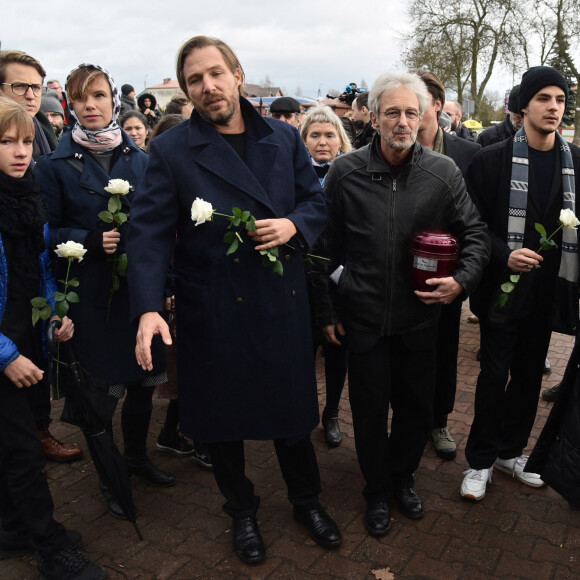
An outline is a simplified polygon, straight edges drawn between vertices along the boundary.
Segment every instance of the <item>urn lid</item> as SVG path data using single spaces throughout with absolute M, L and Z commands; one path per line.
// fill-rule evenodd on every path
M 459 246 L 457 238 L 452 233 L 434 229 L 432 230 L 424 230 L 416 233 L 412 236 L 411 245 L 412 251 L 427 252 L 432 254 L 449 255 L 457 254 Z

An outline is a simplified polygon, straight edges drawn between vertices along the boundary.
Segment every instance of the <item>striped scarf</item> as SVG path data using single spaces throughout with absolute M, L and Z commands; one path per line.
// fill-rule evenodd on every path
M 522 248 L 524 239 L 527 204 L 528 184 L 528 142 L 523 126 L 514 137 L 511 180 L 510 187 L 509 209 L 507 243 L 508 247 L 513 250 Z M 570 147 L 557 131 L 555 135 L 561 154 L 563 203 L 562 209 L 569 209 L 575 213 L 575 190 L 574 169 Z M 559 277 L 574 283 L 578 282 L 579 263 L 577 251 L 577 230 L 564 228 L 562 238 L 562 255 L 560 264 Z

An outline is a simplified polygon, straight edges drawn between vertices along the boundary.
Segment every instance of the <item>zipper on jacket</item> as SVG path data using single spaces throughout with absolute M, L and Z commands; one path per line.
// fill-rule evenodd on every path
M 395 211 L 395 207 L 397 187 L 397 180 L 395 177 L 392 182 L 392 198 L 391 203 L 389 225 L 388 223 L 389 230 L 389 234 L 387 252 L 386 273 L 385 271 L 386 281 L 386 291 L 385 316 L 383 324 L 383 331 L 387 337 L 388 336 L 387 327 L 388 329 L 389 307 L 389 303 L 391 295 L 391 282 L 392 278 L 391 274 L 394 240 L 393 229 Z

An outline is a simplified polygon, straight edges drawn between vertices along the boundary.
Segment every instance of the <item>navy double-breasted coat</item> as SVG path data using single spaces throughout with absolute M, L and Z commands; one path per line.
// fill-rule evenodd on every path
M 130 266 L 129 276 L 133 315 L 162 310 L 164 273 L 174 251 L 178 371 L 181 429 L 189 437 L 210 442 L 249 439 L 293 438 L 308 435 L 319 421 L 303 250 L 312 245 L 324 227 L 327 213 L 324 198 L 307 152 L 296 129 L 284 123 L 261 117 L 243 97 L 240 102 L 245 123 L 245 159 L 241 158 L 216 130 L 195 112 L 190 119 L 153 140 L 148 167 L 133 204 L 129 238 Z M 236 253 L 226 257 L 227 245 L 222 241 L 229 222 L 218 215 L 212 221 L 196 226 L 191 218 L 191 206 L 197 196 L 209 202 L 220 213 L 231 214 L 233 206 L 250 212 L 258 219 L 286 217 L 293 221 L 300 233 L 289 242 L 295 249 L 280 247 L 284 276 L 275 275 L 271 268 L 264 268 L 254 242 L 242 231 L 243 242 Z

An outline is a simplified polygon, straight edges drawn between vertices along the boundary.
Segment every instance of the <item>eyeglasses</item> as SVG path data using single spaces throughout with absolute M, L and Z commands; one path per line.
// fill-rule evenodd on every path
M 403 114 L 409 122 L 417 121 L 420 117 L 420 113 L 415 109 L 401 110 L 403 109 L 389 109 L 381 113 L 389 120 L 392 121 L 398 121 Z
M 1 83 L 4 85 L 9 85 L 13 93 L 17 96 L 25 96 L 30 88 L 36 98 L 47 93 L 47 87 L 40 84 L 16 83 Z

